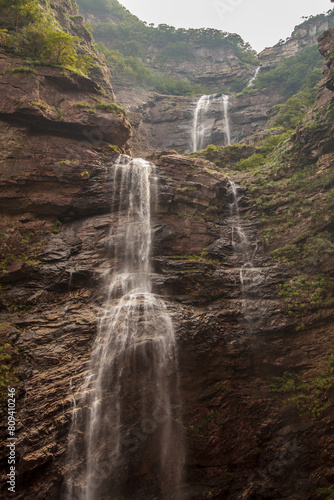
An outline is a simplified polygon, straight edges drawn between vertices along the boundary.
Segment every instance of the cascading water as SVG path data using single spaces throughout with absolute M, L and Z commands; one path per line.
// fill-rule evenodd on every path
M 208 130 L 205 124 L 205 117 L 208 110 L 210 106 L 210 99 L 213 97 L 210 95 L 202 95 L 198 101 L 194 112 L 192 132 L 192 150 L 195 152 L 203 148 L 207 138 Z M 211 134 L 211 126 L 209 131 Z
M 176 344 L 172 323 L 164 302 L 151 292 L 151 208 L 157 196 L 156 173 L 154 165 L 140 159 L 133 159 L 122 155 L 115 166 L 114 181 L 113 206 L 118 208 L 118 222 L 116 228 L 111 227 L 109 239 L 114 265 L 107 274 L 107 296 L 105 308 L 99 322 L 97 338 L 93 346 L 89 368 L 83 384 L 74 398 L 75 402 L 69 439 L 66 481 L 64 499 L 69 500 L 91 500 L 127 498 L 152 498 L 181 499 L 179 487 L 184 459 Z
M 261 66 L 259 67 L 257 67 L 257 68 L 254 75 L 249 81 L 247 85 L 247 87 L 248 87 L 252 86 L 255 81 L 261 70 Z
M 229 145 L 231 144 L 231 136 L 230 125 L 229 112 L 230 100 L 228 95 L 223 95 L 223 110 L 224 114 L 225 132 L 228 146 Z
M 219 109 L 221 109 L 221 113 L 223 117 L 223 124 L 224 122 L 223 130 L 226 144 L 231 144 L 231 138 L 229 114 L 229 109 L 230 103 L 229 96 L 221 94 L 213 94 L 211 95 L 202 95 L 198 101 L 194 110 L 191 136 L 192 144 L 192 151 L 195 152 L 205 148 L 212 142 L 212 132 L 217 120 L 213 115 L 213 110 L 214 106 Z
M 256 244 L 254 250 L 250 241 L 247 236 L 246 230 L 247 222 L 241 221 L 240 211 L 238 197 L 238 187 L 235 182 L 230 181 L 228 193 L 230 201 L 230 217 L 228 222 L 231 227 L 232 237 L 232 245 L 236 256 L 240 262 L 239 275 L 242 298 L 242 310 L 243 316 L 249 327 L 256 324 L 260 319 L 261 313 L 259 305 L 254 300 L 257 294 L 258 288 L 265 279 L 265 275 L 262 269 L 257 267 L 253 264 L 257 251 L 257 246 Z

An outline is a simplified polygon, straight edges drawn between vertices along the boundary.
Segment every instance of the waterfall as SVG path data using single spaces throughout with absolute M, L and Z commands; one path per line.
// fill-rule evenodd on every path
M 230 100 L 228 95 L 223 95 L 223 110 L 224 114 L 225 132 L 227 141 L 227 145 L 231 145 L 231 136 L 230 127 L 229 112 Z
M 217 119 L 214 114 L 217 109 L 220 110 L 218 119 L 220 119 L 222 115 L 224 125 L 223 129 L 226 144 L 231 144 L 231 138 L 229 112 L 230 100 L 228 95 L 220 94 L 213 94 L 211 95 L 202 95 L 197 102 L 194 109 L 191 133 L 191 148 L 193 152 L 195 152 L 203 149 L 213 142 L 212 135 Z
M 194 112 L 192 132 L 192 150 L 195 152 L 201 149 L 203 149 L 208 130 L 205 126 L 205 119 L 207 111 L 210 106 L 210 99 L 213 97 L 210 95 L 202 95 L 198 101 Z M 210 131 L 211 134 L 211 128 Z
M 150 498 L 145 487 L 154 490 L 151 497 L 181 499 L 179 488 L 183 463 L 183 438 L 178 380 L 177 351 L 173 326 L 164 301 L 151 292 L 151 208 L 157 200 L 156 166 L 145 161 L 121 155 L 114 168 L 114 190 L 112 200 L 113 208 L 118 207 L 117 223 L 112 224 L 108 241 L 113 265 L 107 274 L 105 307 L 99 321 L 97 336 L 93 346 L 88 371 L 82 386 L 74 397 L 74 407 L 67 454 L 67 473 L 65 479 L 65 500 L 93 500 L 127 498 L 138 499 L 140 490 L 145 489 L 145 498 Z
M 229 189 L 231 196 L 230 210 L 232 233 L 232 244 L 235 252 L 241 255 L 245 267 L 253 267 L 252 260 L 249 252 L 250 250 L 250 244 L 245 232 L 241 224 L 240 212 L 238 198 L 238 190 L 237 186 L 234 181 L 229 181 L 230 184 Z
M 243 316 L 249 328 L 256 325 L 261 319 L 261 313 L 259 305 L 254 300 L 257 294 L 259 286 L 266 278 L 262 269 L 255 266 L 254 261 L 257 251 L 257 244 L 254 249 L 247 235 L 247 221 L 242 221 L 240 214 L 238 195 L 238 187 L 235 182 L 230 181 L 229 185 L 228 194 L 230 201 L 229 210 L 230 208 L 230 217 L 228 222 L 231 227 L 232 236 L 232 244 L 236 258 L 240 261 L 241 265 L 239 269 L 239 276 L 242 298 L 242 310 Z
M 254 75 L 249 81 L 247 85 L 247 88 L 253 85 L 254 82 L 259 74 L 261 70 L 261 66 L 259 67 L 257 67 Z

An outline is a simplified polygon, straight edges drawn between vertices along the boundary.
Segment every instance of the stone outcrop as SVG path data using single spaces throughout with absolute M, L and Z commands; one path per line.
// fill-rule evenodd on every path
M 50 12 L 54 18 L 66 32 L 70 33 L 74 36 L 78 36 L 85 41 L 88 47 L 90 47 L 92 40 L 92 36 L 86 28 L 84 24 L 84 19 L 79 15 L 78 9 L 76 4 L 70 0 L 61 1 L 59 0 L 49 0 L 48 2 L 45 0 L 39 0 L 42 7 Z
M 130 125 L 123 110 L 115 108 L 115 112 L 108 112 L 108 106 L 114 102 L 114 96 L 109 86 L 110 94 L 106 99 L 101 94 L 104 90 L 99 84 L 87 77 L 76 75 L 70 71 L 43 67 L 37 67 L 33 70 L 21 71 L 21 62 L 17 59 L 8 58 L 5 54 L 0 54 L 0 83 L 3 90 L 0 100 L 0 119 L 4 122 L 14 125 L 21 126 L 29 130 L 55 136 L 80 139 L 84 142 L 100 145 L 104 142 L 123 148 L 130 136 Z
M 193 84 L 201 84 L 209 88 L 214 89 L 223 85 L 229 87 L 239 80 L 248 80 L 253 76 L 255 69 L 253 65 L 246 64 L 239 59 L 233 50 L 227 47 L 207 47 L 193 43 L 194 57 L 187 61 L 177 62 L 179 61 L 166 61 L 162 64 L 153 63 L 152 67 L 157 71 L 162 72 L 166 76 L 182 80 L 186 78 Z
M 319 15 L 311 18 L 301 24 L 296 26 L 291 36 L 286 40 L 281 42 L 270 48 L 266 48 L 258 55 L 261 66 L 266 69 L 271 69 L 279 62 L 285 59 L 296 55 L 303 49 L 309 46 L 317 44 L 318 37 L 326 30 L 332 27 L 334 23 L 334 15 L 332 11 L 329 15 Z
M 333 157 L 333 140 L 334 92 L 334 86 L 333 69 L 334 59 L 333 55 L 334 35 L 334 28 L 325 33 L 319 39 L 319 49 L 321 53 L 325 58 L 325 65 L 323 69 L 324 77 L 319 85 L 319 94 L 314 106 L 308 112 L 305 117 L 302 125 L 296 132 L 294 136 L 294 140 L 299 142 L 302 153 L 310 162 L 318 162 L 321 169 L 330 168 Z

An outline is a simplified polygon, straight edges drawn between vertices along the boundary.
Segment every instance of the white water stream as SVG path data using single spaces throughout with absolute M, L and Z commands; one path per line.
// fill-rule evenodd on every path
M 225 129 L 225 133 L 227 141 L 227 145 L 231 145 L 231 136 L 230 123 L 229 114 L 230 100 L 228 95 L 223 95 L 223 107 L 224 117 Z
M 255 324 L 259 320 L 261 312 L 258 307 L 258 303 L 254 299 L 261 284 L 266 278 L 262 268 L 259 268 L 254 265 L 254 261 L 257 251 L 257 244 L 253 250 L 250 241 L 247 236 L 246 231 L 247 221 L 243 222 L 241 218 L 238 197 L 238 187 L 234 181 L 230 181 L 229 192 L 231 201 L 230 206 L 230 214 L 229 223 L 231 227 L 232 235 L 232 242 L 234 253 L 241 263 L 239 270 L 239 275 L 242 298 L 242 310 L 243 316 L 248 325 Z
M 118 205 L 118 222 L 111 225 L 109 240 L 114 265 L 110 268 L 106 280 L 107 296 L 104 309 L 98 324 L 98 333 L 92 349 L 91 359 L 85 380 L 74 398 L 74 408 L 68 448 L 66 485 L 64 499 L 93 500 L 127 498 L 138 499 L 142 486 L 154 488 L 156 498 L 181 499 L 179 485 L 184 461 L 176 344 L 172 322 L 164 302 L 151 292 L 151 208 L 157 200 L 156 170 L 154 165 L 140 159 L 134 159 L 121 155 L 114 169 L 114 182 L 113 205 Z
M 247 87 L 251 87 L 254 83 L 261 70 L 261 66 L 259 67 L 257 67 L 254 75 L 249 81 L 247 85 Z
M 229 113 L 230 100 L 228 95 L 218 94 L 213 94 L 211 95 L 204 95 L 198 100 L 194 110 L 191 135 L 192 145 L 192 151 L 195 152 L 203 149 L 212 143 L 212 134 L 215 123 L 215 121 L 209 116 L 213 106 L 217 106 L 221 108 L 224 126 L 225 144 L 231 144 L 231 135 Z

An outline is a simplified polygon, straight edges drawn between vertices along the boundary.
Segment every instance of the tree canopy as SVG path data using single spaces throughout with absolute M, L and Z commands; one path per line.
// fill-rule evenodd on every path
M 23 57 L 33 61 L 35 63 L 40 63 L 63 67 L 78 71 L 84 74 L 88 74 L 89 69 L 92 65 L 93 61 L 91 57 L 87 55 L 82 55 L 79 51 L 80 40 L 64 32 L 51 15 L 39 5 L 38 0 L 0 0 L 0 45 L 10 54 Z

